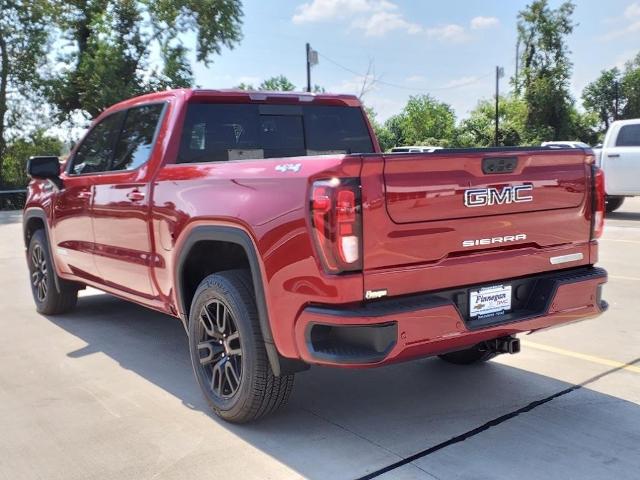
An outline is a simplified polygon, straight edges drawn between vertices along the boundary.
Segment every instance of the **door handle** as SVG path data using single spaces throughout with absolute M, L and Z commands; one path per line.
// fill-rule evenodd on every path
M 608 154 L 607 156 L 610 158 L 619 158 L 620 156 L 620 154 Z
M 134 190 L 126 194 L 128 199 L 134 202 L 138 202 L 144 200 L 145 196 L 144 192 L 138 191 L 140 190 Z
M 83 190 L 78 193 L 77 196 L 80 199 L 90 199 L 92 195 L 91 191 L 89 190 Z

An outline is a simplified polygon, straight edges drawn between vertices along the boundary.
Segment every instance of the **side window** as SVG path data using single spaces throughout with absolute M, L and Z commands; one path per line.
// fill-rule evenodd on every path
M 147 162 L 154 145 L 154 138 L 157 126 L 163 111 L 164 104 L 151 104 L 132 108 L 127 111 L 125 121 L 116 146 L 114 158 L 110 170 L 130 170 L 135 169 Z
M 640 125 L 628 125 L 621 127 L 616 140 L 616 146 L 640 146 Z
M 121 123 L 124 114 L 120 111 L 105 118 L 90 131 L 84 139 L 75 154 L 71 170 L 72 174 L 84 174 L 104 172 L 108 169 L 109 163 L 113 155 L 115 142 Z

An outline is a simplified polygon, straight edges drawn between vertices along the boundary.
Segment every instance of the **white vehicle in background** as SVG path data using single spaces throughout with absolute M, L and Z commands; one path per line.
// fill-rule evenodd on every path
M 391 148 L 391 153 L 430 153 L 443 148 L 444 147 L 432 146 L 402 146 L 398 147 Z
M 607 132 L 601 149 L 593 149 L 596 156 L 596 164 L 604 170 L 607 212 L 612 212 L 621 206 L 625 197 L 640 196 L 640 119 L 614 121 Z
M 549 142 L 544 142 L 540 145 L 544 147 L 557 148 L 591 148 L 591 146 L 583 142 L 575 141 L 547 141 Z

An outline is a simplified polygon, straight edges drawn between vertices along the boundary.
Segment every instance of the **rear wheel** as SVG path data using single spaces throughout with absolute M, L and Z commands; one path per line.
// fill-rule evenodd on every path
M 620 208 L 622 205 L 624 201 L 624 197 L 620 197 L 608 196 L 606 198 L 606 212 L 612 212 Z
M 491 351 L 487 348 L 486 344 L 482 343 L 471 348 L 439 355 L 439 358 L 449 363 L 460 365 L 466 365 L 483 362 L 487 361 L 495 357 L 497 353 Z
M 33 233 L 28 247 L 28 259 L 32 292 L 37 311 L 42 314 L 51 315 L 61 314 L 70 311 L 75 307 L 77 302 L 78 288 L 73 284 L 57 277 L 49 251 L 49 246 L 44 231 L 40 229 Z
M 191 358 L 195 375 L 208 404 L 218 416 L 230 422 L 243 423 L 255 420 L 274 411 L 287 403 L 293 386 L 294 375 L 278 376 L 273 375 L 264 345 L 259 325 L 250 273 L 243 270 L 231 270 L 208 276 L 202 281 L 195 294 L 190 311 L 189 326 L 189 338 Z

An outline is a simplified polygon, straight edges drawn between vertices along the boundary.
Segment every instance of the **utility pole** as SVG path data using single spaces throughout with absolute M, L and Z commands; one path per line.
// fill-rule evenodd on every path
M 309 43 L 306 43 L 306 61 L 307 83 L 307 92 L 311 92 L 311 67 L 310 56 L 311 48 Z
M 499 140 L 499 79 L 504 76 L 504 70 L 501 66 L 496 66 L 496 72 L 495 95 L 495 125 L 494 146 L 498 146 Z
M 318 56 L 318 52 L 312 48 L 309 43 L 306 43 L 306 61 L 307 83 L 307 92 L 312 92 L 311 85 L 311 67 L 319 63 Z
M 519 54 L 520 42 L 520 38 L 518 38 L 516 45 L 515 67 L 515 73 L 514 80 L 515 92 L 517 96 L 519 93 L 519 85 L 518 81 L 519 77 Z
M 614 84 L 615 92 L 615 105 L 614 120 L 618 120 L 619 112 L 619 80 L 616 80 Z

